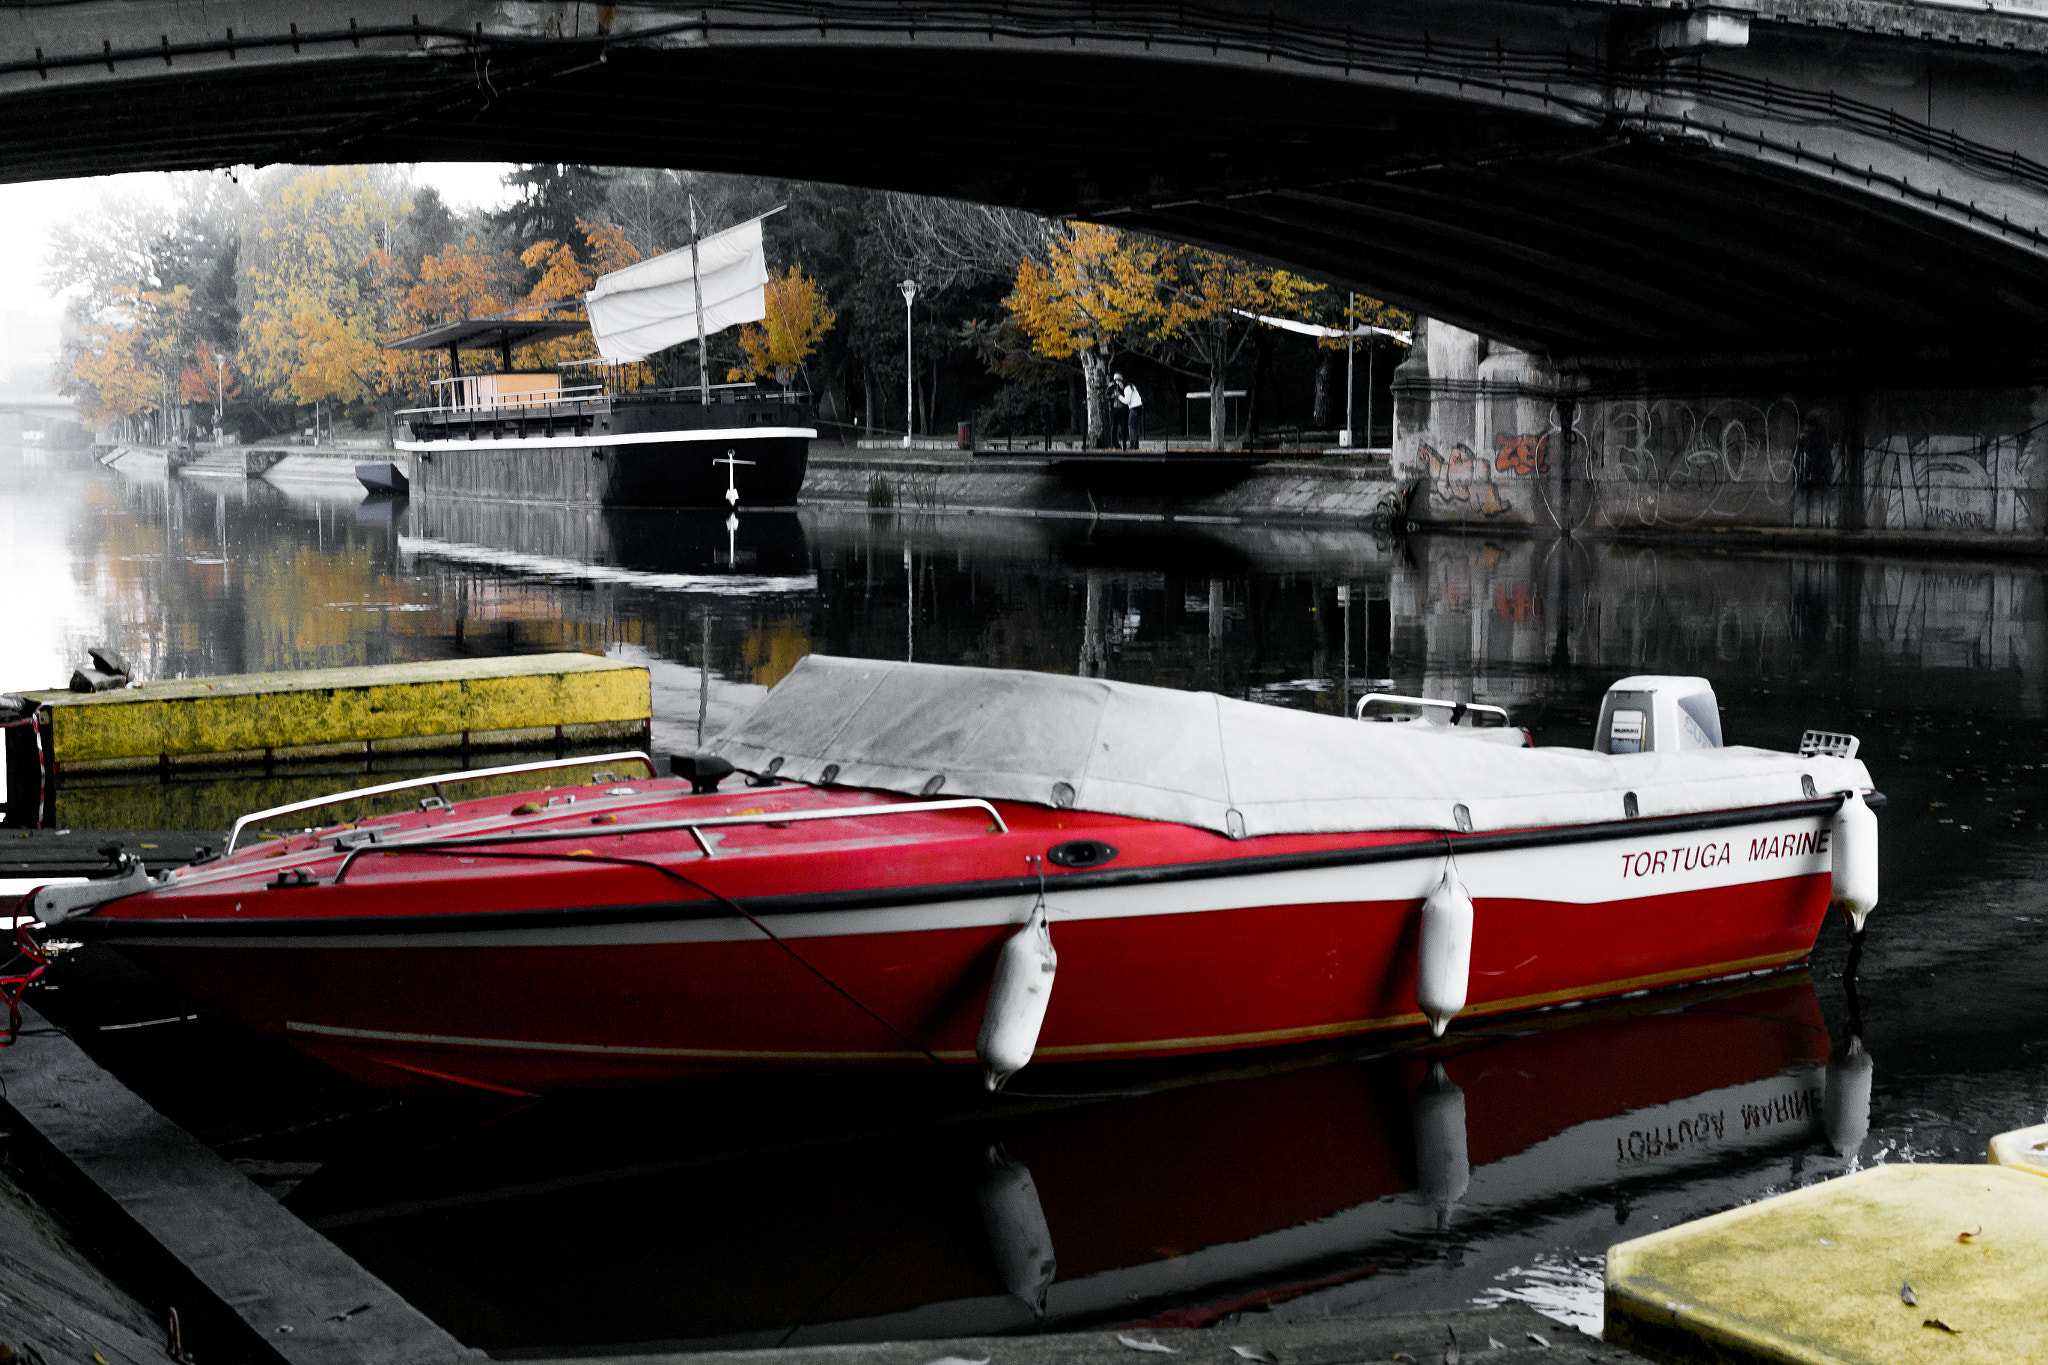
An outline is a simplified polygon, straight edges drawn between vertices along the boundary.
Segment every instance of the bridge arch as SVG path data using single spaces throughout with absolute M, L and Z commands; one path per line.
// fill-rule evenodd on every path
M 2028 154 L 2048 145 L 2048 22 L 1887 0 L 1751 0 L 1689 12 L 1604 0 L 1279 0 L 1261 7 L 1173 0 L 762 0 L 703 8 L 545 0 L 461 0 L 424 12 L 418 0 L 29 0 L 0 14 L 0 176 L 15 179 L 278 161 L 557 160 L 747 172 L 949 195 L 1146 229 L 1297 267 L 1556 357 L 1641 366 L 1876 353 L 2008 358 L 2034 350 L 2048 316 L 2048 166 Z

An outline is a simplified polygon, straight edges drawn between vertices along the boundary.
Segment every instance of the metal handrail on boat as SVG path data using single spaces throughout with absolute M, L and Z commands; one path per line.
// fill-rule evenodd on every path
M 601 383 L 571 386 L 560 385 L 524 390 L 510 390 L 479 395 L 465 402 L 458 386 L 475 380 L 480 376 L 464 375 L 429 382 L 435 402 L 431 406 L 399 410 L 397 416 L 432 413 L 440 415 L 494 412 L 516 408 L 541 407 L 588 401 L 605 396 L 606 386 Z
M 1495 705 L 1472 702 L 1456 702 L 1447 700 L 1374 692 L 1362 697 L 1356 709 L 1356 719 L 1364 720 L 1367 707 L 1376 702 L 1419 707 L 1444 709 L 1452 712 L 1451 724 L 1455 725 L 1467 713 L 1497 717 L 1496 724 L 1503 727 L 1510 725 L 1509 713 L 1503 708 Z
M 292 803 L 243 815 L 234 822 L 224 848 L 223 858 L 235 852 L 240 835 L 248 825 L 275 817 L 315 809 L 345 801 L 389 794 L 405 790 L 432 787 L 436 798 L 445 801 L 442 785 L 516 774 L 629 761 L 642 763 L 650 777 L 658 777 L 658 770 L 651 756 L 639 751 L 621 751 L 612 753 L 576 758 L 566 758 L 432 775 L 373 786 Z
M 717 856 L 701 829 L 742 825 L 781 824 L 821 820 L 975 809 L 985 812 L 993 823 L 992 833 L 1010 833 L 1002 816 L 990 802 L 973 797 L 942 800 L 800 811 L 777 811 L 665 821 L 638 822 L 606 828 L 588 826 L 497 835 L 476 835 L 457 838 L 367 843 L 351 848 L 337 870 L 332 885 L 339 885 L 358 856 L 365 853 L 431 852 L 535 842 L 685 830 L 692 835 L 706 860 Z

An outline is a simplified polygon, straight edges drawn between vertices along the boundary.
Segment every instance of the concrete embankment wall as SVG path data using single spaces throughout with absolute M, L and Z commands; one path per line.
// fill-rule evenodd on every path
M 103 464 L 127 474 L 170 474 L 194 478 L 263 478 L 279 482 L 339 483 L 359 488 L 354 469 L 358 463 L 393 462 L 410 473 L 411 453 L 374 448 L 321 447 L 315 448 L 201 445 L 195 454 L 182 447 L 118 446 L 100 457 Z
M 1784 539 L 1817 538 L 1875 545 L 2048 551 L 2048 389 L 1833 392 L 1752 385 L 1744 392 L 1617 391 L 1611 382 L 1585 394 L 1586 377 L 1552 373 L 1539 358 L 1432 320 L 1397 376 L 1394 476 L 1412 496 L 1411 519 L 1427 523 L 1667 538 L 1693 533 Z
M 999 513 L 1113 519 L 1243 520 L 1369 522 L 1395 490 L 1384 465 L 1328 466 L 1276 463 L 1243 470 L 1177 469 L 1169 462 L 1065 471 L 1042 460 L 871 458 L 813 454 L 802 494 L 804 504 L 827 506 L 889 506 L 902 511 L 942 513 Z

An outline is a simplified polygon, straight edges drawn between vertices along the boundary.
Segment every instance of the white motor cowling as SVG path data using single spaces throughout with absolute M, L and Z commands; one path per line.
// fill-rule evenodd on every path
M 1634 675 L 1615 682 L 1604 696 L 1595 731 L 1594 750 L 1601 753 L 1627 754 L 1721 748 L 1723 744 L 1718 703 L 1711 685 L 1703 676 Z
M 1453 868 L 1447 865 L 1442 880 L 1422 905 L 1419 941 L 1417 981 L 1417 1004 L 1437 1036 L 1441 1036 L 1452 1019 L 1466 1006 L 1474 919 L 1474 905 Z
M 1832 907 L 1839 908 L 1847 917 L 1855 934 L 1862 934 L 1867 917 L 1877 905 L 1879 888 L 1878 859 L 1879 834 L 1877 818 L 1859 792 L 1847 792 L 1832 821 Z
M 977 1041 L 977 1055 L 983 1066 L 985 1083 L 990 1091 L 997 1091 L 1032 1059 L 1047 1008 L 1056 973 L 1057 955 L 1050 941 L 1046 907 L 1041 899 L 1024 927 L 1006 941 L 1000 952 Z

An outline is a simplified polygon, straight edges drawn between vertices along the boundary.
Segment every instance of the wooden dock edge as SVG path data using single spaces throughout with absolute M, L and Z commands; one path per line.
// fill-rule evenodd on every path
M 184 1314 L 241 1324 L 240 1354 L 295 1365 L 454 1365 L 488 1359 L 463 1345 L 193 1137 L 154 1110 L 34 1011 L 23 1007 L 25 1034 L 0 1056 L 5 1102 L 18 1130 L 27 1128 L 59 1164 L 67 1197 L 95 1205 L 85 1211 L 96 1227 L 119 1239 L 122 1260 L 149 1265 L 158 1276 L 205 1295 L 210 1302 L 187 1305 Z
M 1153 1343 L 1175 1354 L 1173 1365 L 1384 1365 L 1397 1361 L 1427 1365 L 1453 1358 L 1467 1365 L 1644 1365 L 1638 1358 L 1516 1303 L 1497 1307 L 1289 1321 L 1254 1310 L 1228 1325 L 1185 1328 L 1134 1327 L 1002 1336 L 701 1352 L 634 1353 L 630 1347 L 602 1358 L 616 1365 L 939 1365 L 946 1360 L 991 1365 L 1130 1365 L 1159 1354 L 1119 1339 Z M 522 1351 L 521 1365 L 591 1365 L 591 1356 L 546 1360 Z
M 126 1243 L 117 1249 L 124 1267 L 143 1264 L 178 1296 L 189 1329 L 213 1325 L 211 1359 L 223 1354 L 284 1365 L 481 1365 L 491 1358 L 461 1344 L 201 1143 L 150 1107 L 33 1010 L 24 1008 L 25 1035 L 0 1055 L 0 1076 L 18 1144 L 24 1135 L 63 1168 L 67 1216 L 85 1199 L 94 1231 Z M 1195 1328 L 1136 1327 L 1009 1336 L 701 1352 L 648 1352 L 628 1346 L 556 1360 L 521 1351 L 530 1365 L 804 1365 L 927 1365 L 948 1357 L 997 1365 L 1130 1365 L 1139 1355 L 1119 1335 L 1169 1348 L 1180 1365 L 1352 1365 L 1445 1360 L 1453 1339 L 1465 1365 L 1625 1365 L 1639 1358 L 1511 1302 L 1498 1307 L 1288 1322 L 1254 1310 L 1225 1325 Z
M 650 678 L 646 666 L 577 652 L 272 671 L 217 677 L 144 681 L 106 692 L 30 691 L 21 695 L 40 705 L 38 748 L 45 766 L 60 774 L 109 767 L 165 767 L 183 762 L 274 761 L 278 755 L 413 750 L 491 736 L 495 743 L 545 743 L 645 726 L 652 721 Z

